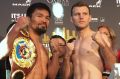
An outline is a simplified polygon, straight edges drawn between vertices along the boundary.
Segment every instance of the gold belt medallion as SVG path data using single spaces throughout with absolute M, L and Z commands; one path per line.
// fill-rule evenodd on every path
M 13 61 L 19 66 L 22 68 L 31 68 L 33 65 L 34 64 L 36 55 L 35 50 L 35 46 L 33 42 L 31 42 L 33 41 L 28 38 L 22 37 L 17 37 L 19 38 L 15 39 L 13 46 L 12 57 Z

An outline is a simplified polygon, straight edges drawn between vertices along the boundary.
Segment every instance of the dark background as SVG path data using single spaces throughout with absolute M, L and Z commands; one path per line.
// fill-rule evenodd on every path
M 91 23 L 91 28 L 94 30 L 96 30 L 99 25 L 104 23 L 110 26 L 115 32 L 117 36 L 116 42 L 117 42 L 116 48 L 120 48 L 120 33 L 119 35 L 120 29 L 120 1 L 118 0 L 119 1 L 118 3 L 116 2 L 117 0 L 82 0 L 85 1 L 91 6 L 92 14 L 93 19 Z M 4 37 L 6 33 L 6 29 L 10 23 L 15 19 L 11 17 L 12 13 L 25 14 L 26 10 L 29 6 L 13 6 L 13 3 L 20 4 L 25 4 L 27 0 L 1 0 L 0 5 L 0 36 Z M 51 35 L 51 32 L 57 27 L 65 27 L 71 30 L 75 29 L 71 22 L 70 21 L 70 13 L 71 5 L 72 5 L 77 2 L 81 0 L 32 0 L 30 4 L 37 2 L 41 2 L 46 3 L 51 9 L 53 8 L 51 8 L 53 3 L 56 2 L 66 3 L 68 5 L 63 5 L 64 9 L 64 11 L 63 24 L 55 24 L 54 20 L 54 16 L 52 14 L 52 17 L 50 25 L 48 29 L 47 35 Z M 97 1 L 102 1 L 101 4 L 101 6 L 97 6 L 97 8 L 95 5 Z

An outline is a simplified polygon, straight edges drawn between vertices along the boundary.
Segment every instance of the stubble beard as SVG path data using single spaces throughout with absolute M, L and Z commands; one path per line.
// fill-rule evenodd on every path
M 42 28 L 36 28 L 35 30 L 36 34 L 41 35 L 45 33 L 46 33 L 47 29 L 43 26 L 40 27 Z

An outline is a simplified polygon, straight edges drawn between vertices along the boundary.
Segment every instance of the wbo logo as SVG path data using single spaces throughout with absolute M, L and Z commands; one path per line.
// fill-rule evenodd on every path
M 96 8 L 101 8 L 102 0 L 98 0 L 95 5 L 89 5 L 89 7 Z
M 30 6 L 31 2 L 33 1 L 31 0 L 27 0 L 23 3 L 12 3 L 12 6 Z
M 120 7 L 120 0 L 116 0 L 117 7 Z

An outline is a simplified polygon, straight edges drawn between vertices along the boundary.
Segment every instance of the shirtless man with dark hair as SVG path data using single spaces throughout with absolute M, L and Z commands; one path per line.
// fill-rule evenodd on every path
M 18 18 L 17 23 L 11 28 L 6 36 L 2 41 L 0 44 L 0 59 L 4 58 L 4 57 L 9 55 L 12 59 L 11 68 L 11 79 L 46 79 L 47 75 L 47 71 L 48 57 L 48 53 L 44 46 L 43 47 L 42 39 L 41 35 L 45 33 L 48 27 L 50 19 L 51 14 L 50 11 L 49 7 L 46 4 L 42 3 L 33 3 L 27 10 L 27 17 L 22 17 Z

